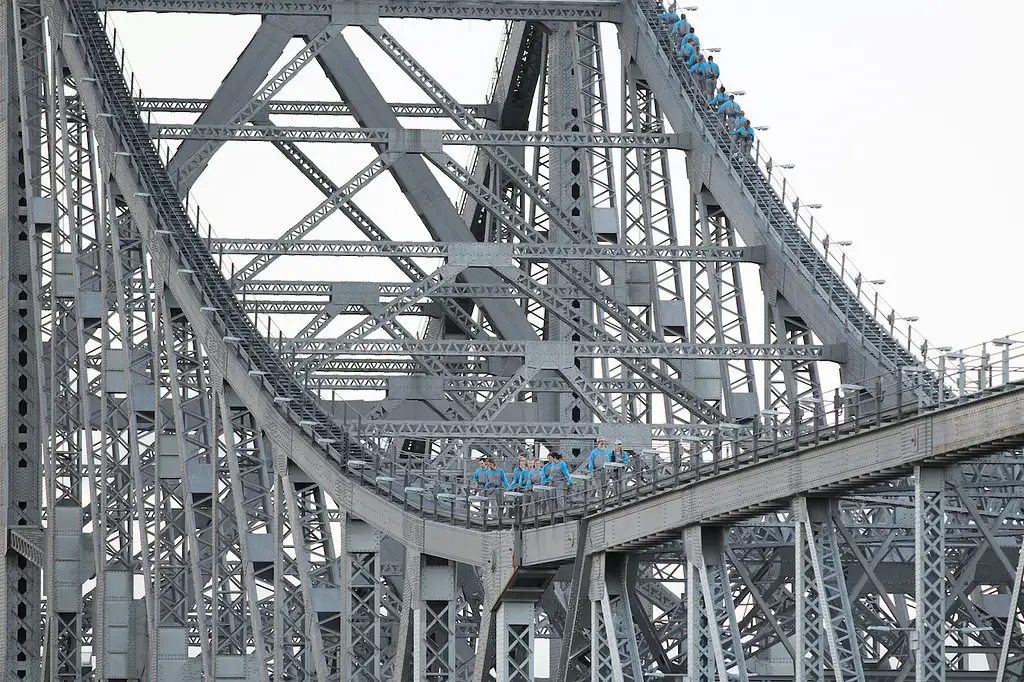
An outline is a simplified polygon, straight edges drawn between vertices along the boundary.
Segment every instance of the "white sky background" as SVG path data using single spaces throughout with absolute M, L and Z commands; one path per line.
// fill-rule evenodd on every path
M 902 315 L 922 318 L 915 326 L 936 345 L 966 346 L 1024 328 L 1024 317 L 1014 304 L 1022 222 L 1015 202 L 1024 174 L 1020 165 L 1024 143 L 1013 122 L 1023 103 L 1012 31 L 1024 21 L 1024 3 L 993 0 L 975 2 L 970 13 L 954 2 L 866 1 L 854 5 L 799 0 L 709 0 L 690 16 L 705 46 L 719 47 L 724 84 L 747 91 L 741 102 L 754 124 L 771 126 L 760 137 L 779 163 L 797 164 L 787 175 L 805 203 L 824 203 L 816 217 L 835 240 L 854 240 L 847 253 L 868 279 L 886 279 L 881 293 Z M 156 96 L 210 96 L 256 28 L 257 18 L 118 15 L 114 20 L 145 93 Z M 277 236 L 323 198 L 267 144 L 246 142 L 225 146 L 195 189 L 202 207 L 221 236 Z M 385 25 L 454 94 L 466 102 L 483 101 L 493 67 L 500 22 L 385 21 Z M 425 239 L 389 178 L 381 178 L 356 199 L 397 239 Z M 426 100 L 357 28 L 344 32 L 389 100 Z M 373 157 L 370 149 L 348 145 L 306 146 L 310 154 L 341 183 Z M 314 64 L 282 92 L 279 98 L 314 99 L 334 96 Z M 265 277 L 296 278 L 312 272 L 294 258 Z M 323 225 L 311 237 L 356 236 L 338 225 Z M 617 55 L 610 54 L 606 63 L 613 98 L 617 92 Z M 397 273 L 376 270 L 371 279 L 398 280 Z M 613 29 L 605 32 L 606 49 L 615 50 Z M 406 125 L 425 128 L 436 124 L 420 118 Z M 353 126 L 349 119 L 333 118 L 328 125 Z M 278 124 L 313 124 L 290 116 Z M 758 280 L 748 276 L 745 288 L 755 289 Z M 338 268 L 319 259 L 314 268 Z

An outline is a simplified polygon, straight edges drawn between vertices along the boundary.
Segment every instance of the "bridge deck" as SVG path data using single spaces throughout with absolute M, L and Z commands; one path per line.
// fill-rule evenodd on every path
M 811 495 L 855 489 L 880 478 L 887 478 L 909 471 L 914 465 L 969 459 L 1024 444 L 1024 387 L 1013 385 L 1001 392 L 905 421 L 742 466 L 718 476 L 694 481 L 651 497 L 588 516 L 590 524 L 584 541 L 588 553 L 655 544 L 669 537 L 678 536 L 682 528 L 699 523 L 727 522 L 752 517 L 773 509 L 786 507 L 793 496 Z M 521 564 L 536 565 L 572 560 L 576 553 L 579 523 L 575 520 L 544 527 L 522 531 Z

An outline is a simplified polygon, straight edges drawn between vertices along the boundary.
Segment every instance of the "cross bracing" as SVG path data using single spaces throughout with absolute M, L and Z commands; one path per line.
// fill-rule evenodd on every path
M 1016 337 L 953 354 L 914 344 L 857 273 L 834 268 L 836 247 L 808 226 L 767 155 L 738 159 L 675 60 L 667 29 L 647 3 L 494 3 L 110 2 L 14 0 L 3 13 L 5 79 L 3 204 L 10 245 L 3 258 L 9 370 L 3 387 L 8 427 L 4 679 L 285 680 L 532 679 L 537 638 L 553 639 L 549 679 L 642 679 L 652 673 L 742 679 L 1006 679 L 1024 676 L 1019 612 L 1021 436 Z M 267 15 L 214 94 L 195 92 L 176 100 L 142 97 L 109 18 L 99 9 Z M 463 105 L 454 84 L 425 66 L 385 18 L 507 19 L 490 86 Z M 205 182 L 243 137 L 269 143 L 260 171 L 286 186 L 281 155 L 324 199 L 294 193 L 295 216 L 220 217 L 215 235 L 189 188 L 209 206 Z M 516 453 L 561 450 L 577 477 L 572 496 L 480 497 L 467 484 L 473 455 L 483 452 L 509 465 Z M 579 459 L 597 435 L 620 437 L 635 449 L 632 468 L 587 476 Z M 407 91 L 386 100 L 350 36 L 359 31 L 405 75 Z M 281 97 L 315 63 L 327 78 L 315 95 Z M 353 163 L 340 165 L 311 141 L 345 139 Z M 271 116 L 353 118 L 354 122 L 277 126 Z M 429 118 L 445 121 L 428 130 L 401 127 L 399 118 Z M 200 114 L 193 125 L 159 119 L 170 114 Z M 156 131 L 186 138 L 168 148 Z
M 267 115 L 322 116 L 352 116 L 352 107 L 345 102 L 323 101 L 275 101 L 267 102 L 266 111 Z M 196 114 L 202 114 L 211 103 L 207 99 L 169 98 L 144 97 L 136 100 L 140 112 Z M 392 103 L 391 107 L 395 115 L 401 118 L 443 118 L 447 115 L 443 109 L 436 105 L 417 103 Z M 486 104 L 465 105 L 477 118 L 490 118 L 496 109 Z
M 156 125 L 152 130 L 153 138 L 176 140 L 184 139 L 228 141 L 236 140 L 304 142 L 357 143 L 385 145 L 392 150 L 419 153 L 440 152 L 442 147 L 448 145 L 498 146 L 511 148 L 525 146 L 556 148 L 562 147 L 645 148 L 684 149 L 687 142 L 678 135 L 662 134 L 621 134 L 529 131 L 519 132 L 460 131 L 456 132 L 406 128 L 401 130 L 387 129 L 312 128 L 289 126 L 234 126 Z

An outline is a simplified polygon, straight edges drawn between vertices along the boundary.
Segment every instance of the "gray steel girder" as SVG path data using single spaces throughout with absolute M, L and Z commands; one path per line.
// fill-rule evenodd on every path
M 318 59 L 328 78 L 343 98 L 351 104 L 354 116 L 361 126 L 394 129 L 401 128 L 397 118 L 348 44 L 341 38 L 337 38 L 320 55 Z M 391 168 L 392 175 L 434 239 L 451 242 L 476 242 L 475 238 L 449 201 L 436 201 L 445 194 L 421 157 L 404 156 L 395 162 Z M 521 309 L 510 301 L 486 301 L 481 304 L 495 329 L 507 340 L 526 340 L 537 337 Z M 292 24 L 292 34 L 297 35 L 313 34 L 319 29 L 323 22 L 295 19 Z M 466 272 L 463 277 L 470 283 L 495 284 L 501 280 L 491 272 Z
M 304 0 L 102 0 L 96 4 L 99 10 L 233 14 L 287 15 L 331 17 L 348 11 L 356 21 L 350 23 L 371 22 L 385 17 L 406 18 L 547 21 L 619 21 L 622 3 L 618 0 L 550 0 L 543 2 L 532 0 L 521 0 L 510 2 L 503 0 L 458 0 L 439 3 L 420 0 L 356 3 L 351 3 L 351 8 L 331 2 Z
M 790 455 L 741 467 L 728 474 L 706 479 L 672 491 L 595 515 L 590 521 L 590 531 L 585 540 L 589 552 L 604 551 L 699 523 L 720 522 L 755 516 L 770 508 L 785 506 L 795 495 L 859 489 L 873 480 L 891 478 L 923 462 L 966 460 L 1001 451 L 1012 444 L 1024 442 L 1024 390 L 1014 390 L 819 446 L 796 451 Z M 523 565 L 530 565 L 569 560 L 573 554 L 567 550 L 575 540 L 578 524 L 571 522 L 523 531 Z

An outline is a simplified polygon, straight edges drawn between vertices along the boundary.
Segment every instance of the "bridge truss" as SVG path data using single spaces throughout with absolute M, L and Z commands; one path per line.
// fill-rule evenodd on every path
M 679 679 L 1004 680 L 1024 678 L 1024 627 L 1019 610 L 1022 464 L 1013 437 L 944 462 L 928 456 L 828 494 L 812 486 L 751 512 L 738 492 L 734 515 L 623 541 L 594 537 L 607 504 L 636 505 L 642 519 L 676 512 L 641 499 L 641 490 L 683 490 L 762 457 L 803 457 L 832 440 L 867 434 L 1011 379 L 1010 338 L 969 357 L 930 349 L 849 265 L 758 144 L 751 159 L 740 157 L 676 60 L 666 26 L 649 0 L 318 2 L 271 0 L 10 0 L 0 14 L 2 274 L 4 377 L 0 384 L 5 443 L 0 678 L 32 680 L 474 681 Z M 215 93 L 141 93 L 115 25 L 139 11 L 260 15 L 260 24 Z M 597 434 L 622 439 L 641 455 L 609 495 L 595 482 L 546 518 L 511 498 L 512 517 L 489 514 L 466 493 L 472 457 L 558 451 L 575 467 Z M 272 173 L 300 173 L 317 197 L 280 228 L 226 223 L 215 234 L 190 189 L 216 172 L 215 155 L 244 144 L 274 150 Z M 464 104 L 397 38 L 403 22 L 433 19 L 502 22 L 491 87 Z M 390 103 L 354 45 L 384 55 L 416 95 Z M 295 99 L 280 92 L 317 68 L 324 76 L 320 99 Z M 530 563 L 525 518 L 536 537 L 562 539 L 552 558 Z

